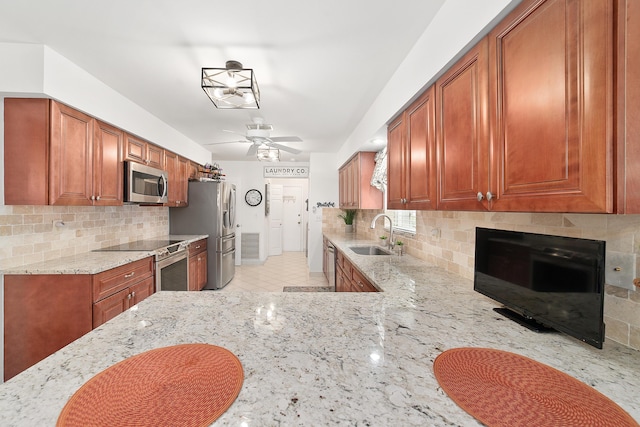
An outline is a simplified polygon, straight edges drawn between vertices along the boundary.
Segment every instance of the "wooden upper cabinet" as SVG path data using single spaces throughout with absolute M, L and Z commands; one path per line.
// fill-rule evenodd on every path
M 395 121 L 388 128 L 387 158 L 388 164 L 388 209 L 406 209 L 427 210 L 436 208 L 436 151 L 435 128 L 435 93 L 433 85 L 426 91 Z
M 183 207 L 187 206 L 188 180 L 188 174 L 190 173 L 188 160 L 170 151 L 165 151 L 164 156 L 165 161 L 163 169 L 167 171 L 168 179 L 168 199 L 167 206 L 176 207 Z
M 383 205 L 383 193 L 376 188 L 371 186 L 370 182 L 375 164 L 375 152 L 358 152 L 343 165 L 339 170 L 339 207 L 346 209 L 382 209 Z
M 151 166 L 163 170 L 165 162 L 163 149 L 149 142 L 129 134 L 125 134 L 125 160 L 133 161 Z
M 435 84 L 436 108 L 437 172 L 437 208 L 445 210 L 484 210 L 488 208 L 485 195 L 488 190 L 489 158 L 488 154 L 489 142 L 488 115 L 488 94 L 487 39 L 483 39 L 446 72 Z
M 178 186 L 177 184 L 178 178 L 178 155 L 169 151 L 165 151 L 164 158 L 165 162 L 163 168 L 167 173 L 168 183 L 167 200 L 168 198 L 166 205 L 174 207 L 176 206 Z
M 7 99 L 5 101 L 5 204 L 43 205 L 71 205 L 122 204 L 122 171 L 121 160 L 122 134 L 114 128 L 97 122 L 94 118 L 65 105 L 49 99 Z
M 616 201 L 617 213 L 635 214 L 640 213 L 640 161 L 640 83 L 640 28 L 640 0 L 619 0 L 618 5 L 617 28 L 618 26 L 617 43 L 618 53 L 617 60 L 617 86 L 616 90 L 617 98 L 616 109 L 618 113 L 616 126 L 617 132 L 617 168 L 618 197 Z
M 94 204 L 99 205 L 121 205 L 123 201 L 123 170 L 122 153 L 124 137 L 124 132 L 120 129 L 96 120 L 94 142 L 94 182 L 93 186 L 95 197 Z
M 5 204 L 10 205 L 47 205 L 49 200 L 48 189 L 49 159 L 49 134 L 50 128 L 49 99 L 27 99 L 5 98 L 4 103 L 4 164 Z
M 51 101 L 50 163 L 49 182 L 49 205 L 91 205 L 93 193 L 93 132 L 94 120 L 89 116 L 67 106 Z
M 613 4 L 607 0 L 529 0 L 522 3 L 489 33 L 490 111 L 493 142 L 492 150 L 491 209 L 500 211 L 613 212 L 613 87 Z
M 177 194 L 177 199 L 180 203 L 180 206 L 188 206 L 188 184 L 190 173 L 189 160 L 178 155 L 178 184 L 179 186 Z
M 405 168 L 406 170 L 405 159 L 406 154 L 405 143 L 406 135 L 405 114 L 403 113 L 388 125 L 387 132 L 387 207 L 390 209 L 403 209 L 404 205 L 405 189 Z

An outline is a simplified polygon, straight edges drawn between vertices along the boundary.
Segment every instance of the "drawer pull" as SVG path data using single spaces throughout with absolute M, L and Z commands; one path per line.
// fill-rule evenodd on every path
M 135 274 L 135 272 L 131 272 L 131 273 L 126 274 L 125 273 L 124 278 L 130 278 L 134 276 Z
M 202 246 L 198 245 L 194 248 L 196 249 L 200 249 L 200 247 Z

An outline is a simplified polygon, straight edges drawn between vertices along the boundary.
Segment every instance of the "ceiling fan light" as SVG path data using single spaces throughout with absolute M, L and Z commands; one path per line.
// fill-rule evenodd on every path
M 246 69 L 242 68 L 242 64 L 236 61 L 227 61 L 225 68 L 202 68 L 201 81 L 201 87 L 215 106 L 220 109 L 256 109 L 260 108 L 260 93 L 256 78 L 252 69 Z
M 269 147 L 263 148 L 258 148 L 256 154 L 258 161 L 265 161 L 276 162 L 280 160 L 280 151 L 281 150 Z

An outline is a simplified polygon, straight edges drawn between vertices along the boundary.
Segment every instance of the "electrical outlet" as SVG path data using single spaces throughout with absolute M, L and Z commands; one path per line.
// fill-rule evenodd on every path
M 636 276 L 636 265 L 635 254 L 612 251 L 607 251 L 605 265 L 605 279 L 606 283 L 612 285 L 627 289 L 634 289 L 633 281 Z

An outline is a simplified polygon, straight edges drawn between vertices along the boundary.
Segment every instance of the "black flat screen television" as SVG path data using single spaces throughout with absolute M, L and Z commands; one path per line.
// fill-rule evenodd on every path
M 552 329 L 565 333 L 598 348 L 602 348 L 605 328 L 603 320 L 605 263 L 605 242 L 603 241 L 482 228 L 476 228 L 474 290 L 504 305 L 494 310 L 536 331 Z

